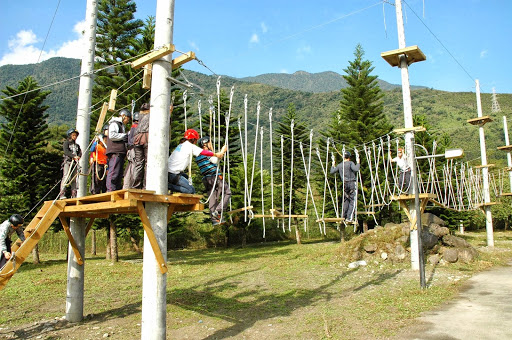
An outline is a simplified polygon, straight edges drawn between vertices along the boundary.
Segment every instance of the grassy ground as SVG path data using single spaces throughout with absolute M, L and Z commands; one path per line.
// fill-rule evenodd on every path
M 169 266 L 167 296 L 167 338 L 180 339 L 328 339 L 367 339 L 390 338 L 402 328 L 412 324 L 414 318 L 424 311 L 430 310 L 455 296 L 464 281 L 476 272 L 493 266 L 505 264 L 512 256 L 512 232 L 495 232 L 495 248 L 491 250 L 486 247 L 485 232 L 466 234 L 466 239 L 476 246 L 481 255 L 477 261 L 469 265 L 457 264 L 434 267 L 428 264 L 426 274 L 429 288 L 423 291 L 419 287 L 419 273 L 409 269 L 410 262 L 392 264 L 382 260 L 368 263 L 366 267 L 348 269 L 347 260 L 342 257 L 342 244 L 330 242 L 307 243 L 300 246 L 290 243 L 277 243 L 252 246 L 242 249 L 215 249 L 172 251 L 168 253 Z M 65 315 L 67 263 L 63 257 L 42 254 L 42 265 L 25 264 L 0 294 L 0 338 L 41 339 L 97 339 L 107 335 L 113 339 L 140 339 L 142 262 L 140 257 L 128 254 L 121 256 L 120 262 L 114 265 L 100 257 L 86 256 L 84 321 L 74 325 L 54 319 Z

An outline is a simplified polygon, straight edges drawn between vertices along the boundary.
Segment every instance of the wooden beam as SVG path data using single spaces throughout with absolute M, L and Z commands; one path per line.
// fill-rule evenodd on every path
M 235 213 L 253 209 L 253 206 L 248 206 L 246 207 L 245 207 L 233 210 L 226 212 L 229 214 L 233 214 Z
M 132 68 L 137 69 L 142 67 L 153 62 L 154 61 L 159 59 L 175 51 L 175 46 L 171 44 L 167 44 L 158 50 L 151 52 L 144 56 L 136 60 L 131 63 Z
M 96 213 L 101 212 L 117 213 L 126 212 L 137 212 L 137 200 L 129 199 L 131 200 L 121 200 L 110 202 L 104 202 L 87 204 L 79 205 L 69 205 L 64 208 L 64 213 L 78 213 L 92 211 Z
M 165 260 L 163 256 L 157 240 L 152 229 L 150 222 L 142 202 L 138 201 L 137 204 L 137 208 L 142 224 L 154 253 L 157 261 L 159 265 L 159 268 L 162 274 L 165 274 L 168 270 Z
M 194 52 L 190 51 L 172 60 L 172 69 L 175 69 L 184 64 L 192 60 L 196 59 L 196 56 Z
M 115 111 L 115 107 L 117 98 L 117 89 L 112 89 L 111 91 L 110 98 L 108 106 L 108 111 Z
M 417 127 L 393 129 L 395 130 L 392 131 L 397 134 L 403 134 L 409 132 L 422 132 L 426 131 L 426 128 L 422 126 L 415 126 Z
M 151 88 L 152 70 L 152 64 L 148 64 L 144 66 L 143 80 L 142 87 L 144 89 L 149 89 Z
M 506 193 L 502 193 L 498 196 L 512 196 L 512 193 L 510 192 Z
M 64 217 L 59 216 L 62 225 L 65 232 L 68 237 L 69 241 L 79 265 L 83 265 L 83 259 L 78 249 L 78 247 L 71 233 L 69 225 Z
M 506 152 L 512 151 L 512 145 L 507 145 L 505 146 L 497 147 L 497 149 L 503 151 L 508 151 Z
M 95 220 L 95 217 L 91 217 L 89 220 L 89 221 L 86 227 L 85 235 L 87 236 Z
M 97 124 L 95 131 L 96 133 L 100 133 L 105 119 L 108 108 L 108 103 L 104 102 L 102 107 L 100 115 L 98 119 Z
M 346 220 L 344 219 L 346 218 L 319 218 L 321 219 L 317 219 L 316 222 L 333 222 L 340 223 Z
M 399 200 L 397 201 L 404 200 L 413 200 L 415 199 L 415 195 L 400 195 L 398 196 L 391 196 L 391 200 Z M 437 198 L 437 196 L 436 194 L 426 193 L 422 193 L 418 195 L 420 199 L 426 198 L 429 199 L 433 199 Z
M 474 166 L 475 169 L 482 168 L 496 167 L 495 166 L 495 164 L 489 164 L 485 165 L 482 165 Z

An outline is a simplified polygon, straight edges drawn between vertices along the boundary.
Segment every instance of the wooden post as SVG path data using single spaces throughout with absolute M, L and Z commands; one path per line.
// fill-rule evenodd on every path
M 108 106 L 108 111 L 115 111 L 115 107 L 117 98 L 117 90 L 112 88 L 110 98 Z

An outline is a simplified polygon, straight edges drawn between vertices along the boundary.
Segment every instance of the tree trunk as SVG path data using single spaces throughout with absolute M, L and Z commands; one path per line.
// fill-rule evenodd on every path
M 142 252 L 138 244 L 138 241 L 132 236 L 130 236 L 130 240 L 132 244 L 133 249 L 139 254 L 143 253 Z M 127 228 L 128 233 L 131 235 L 131 228 Z
M 110 229 L 106 229 L 106 258 L 107 260 L 111 259 L 111 252 L 110 235 Z
M 33 263 L 36 264 L 40 264 L 39 252 L 38 248 L 38 244 L 37 243 L 32 251 L 33 259 Z
M 297 243 L 299 246 L 301 243 L 301 238 L 299 230 L 298 221 L 297 217 L 296 219 L 295 217 L 295 231 Z
M 508 216 L 507 216 L 504 221 L 505 224 L 504 227 L 505 232 L 508 228 L 509 226 L 509 221 Z
M 116 233 L 117 229 L 116 230 L 116 225 L 111 220 L 110 225 L 110 235 L 111 255 L 111 259 L 113 263 L 118 262 L 118 254 L 117 237 Z
M 368 231 L 368 223 L 365 219 L 363 222 L 363 233 L 369 232 Z
M 96 230 L 92 229 L 91 232 L 92 232 L 91 237 L 91 251 L 92 255 L 96 255 L 97 251 L 96 244 Z
M 247 229 L 245 225 L 244 225 L 242 229 L 242 247 L 243 249 L 246 245 L 247 239 Z

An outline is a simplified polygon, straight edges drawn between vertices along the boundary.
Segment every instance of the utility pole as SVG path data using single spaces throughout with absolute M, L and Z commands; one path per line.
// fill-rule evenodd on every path
M 512 158 L 510 150 L 508 151 L 507 152 L 507 159 L 509 179 L 510 187 L 509 192 L 512 192 Z M 509 135 L 508 131 L 507 120 L 506 116 L 503 116 L 503 124 L 505 140 L 505 145 L 508 146 L 510 145 Z
M 411 251 L 411 268 L 418 271 L 423 261 L 423 256 L 421 241 L 421 213 L 417 208 L 419 204 L 417 181 L 416 166 L 414 139 L 414 131 L 407 131 L 405 134 L 405 147 L 407 151 L 408 163 L 411 164 L 411 184 L 412 190 L 411 194 L 415 195 L 415 201 L 409 203 L 409 209 L 411 217 L 416 221 L 419 228 L 415 228 L 411 225 L 410 237 Z M 407 56 L 404 54 L 399 55 L 400 64 L 402 87 L 404 110 L 404 127 L 407 129 L 413 129 L 413 122 L 411 98 Z M 395 0 L 399 46 L 400 50 L 406 48 L 405 34 L 404 29 L 401 0 Z
M 146 184 L 147 190 L 152 190 L 158 195 L 167 194 L 167 171 L 168 167 L 167 160 L 169 153 L 169 136 L 171 85 L 169 78 L 172 74 L 172 53 L 153 62 L 150 106 L 150 122 L 148 144 L 147 180 Z M 143 257 L 142 319 L 141 324 L 141 340 L 166 340 L 166 309 L 167 305 L 166 294 L 167 274 L 161 272 L 154 253 L 150 251 L 145 251 Z M 174 11 L 175 0 L 157 0 L 154 48 L 173 43 Z M 168 204 L 152 202 L 146 202 L 146 209 L 148 217 L 162 254 L 167 262 L 167 222 Z M 151 249 L 151 245 L 145 231 L 144 236 L 144 249 Z
M 483 181 L 484 199 L 484 203 L 483 208 L 485 212 L 486 220 L 487 247 L 494 247 L 493 232 L 493 225 L 491 209 L 490 202 L 490 197 L 489 180 L 485 138 L 484 128 L 484 124 L 480 124 L 479 127 L 480 147 L 481 151 L 481 160 Z M 476 86 L 476 90 L 477 108 L 478 118 L 483 118 L 481 102 L 479 80 L 477 79 L 475 80 Z
M 90 110 L 92 98 L 93 77 L 94 65 L 97 19 L 97 0 L 87 0 L 86 9 L 86 40 L 81 65 L 81 71 L 77 111 L 77 119 L 76 128 L 79 133 L 77 141 L 82 150 L 82 156 L 79 162 L 80 167 L 79 172 L 87 172 L 88 166 L 88 148 L 90 133 Z M 83 318 L 84 294 L 84 271 L 85 263 L 81 265 L 77 264 L 77 259 L 71 247 L 68 242 L 67 296 L 66 294 L 66 320 L 70 322 L 80 322 Z M 85 228 L 86 230 L 85 218 L 71 218 L 70 230 L 79 251 L 83 259 L 85 252 Z M 78 175 L 78 188 L 77 197 L 82 197 L 87 195 L 87 176 Z

